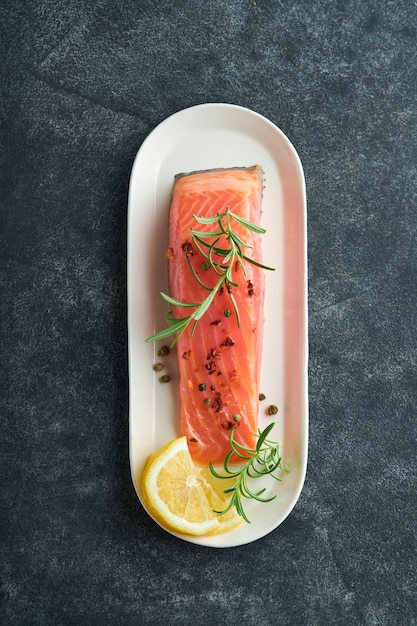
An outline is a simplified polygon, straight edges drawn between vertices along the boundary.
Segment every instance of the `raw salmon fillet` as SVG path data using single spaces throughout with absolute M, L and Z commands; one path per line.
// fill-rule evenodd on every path
M 181 434 L 186 435 L 193 461 L 204 466 L 211 461 L 215 465 L 221 465 L 230 449 L 229 439 L 231 427 L 236 426 L 235 437 L 240 444 L 254 448 L 258 420 L 260 368 L 263 328 L 264 275 L 262 269 L 244 260 L 246 276 L 237 262 L 233 277 L 240 287 L 231 287 L 240 315 L 240 328 L 237 321 L 227 288 L 222 288 L 207 311 L 199 321 L 191 338 L 192 322 L 176 343 L 178 369 L 181 424 Z M 199 284 L 188 266 L 187 255 L 202 282 L 211 288 L 218 280 L 213 269 L 203 269 L 204 258 L 193 243 L 190 229 L 207 232 L 217 230 L 217 224 L 206 225 L 197 223 L 192 214 L 206 218 L 224 212 L 227 206 L 235 214 L 255 224 L 260 224 L 263 183 L 263 169 L 259 166 L 201 171 L 176 176 L 172 192 L 169 221 L 169 287 L 171 297 L 182 302 L 201 302 L 210 293 Z M 253 248 L 244 248 L 244 254 L 262 263 L 260 235 L 233 221 L 233 229 L 240 238 Z M 188 316 L 191 310 L 184 307 L 173 307 L 174 318 Z

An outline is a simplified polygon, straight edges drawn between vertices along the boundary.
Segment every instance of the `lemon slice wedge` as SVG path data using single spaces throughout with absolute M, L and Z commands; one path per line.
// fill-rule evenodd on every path
M 217 479 L 207 470 L 197 467 L 192 460 L 185 436 L 169 442 L 161 451 L 149 456 L 139 482 L 139 493 L 144 504 L 153 518 L 161 525 L 169 530 L 189 535 L 211 535 L 229 531 L 242 524 L 242 519 L 233 509 L 224 515 L 217 515 L 213 510 L 224 510 L 227 504 L 227 499 L 223 491 L 226 487 L 221 479 Z

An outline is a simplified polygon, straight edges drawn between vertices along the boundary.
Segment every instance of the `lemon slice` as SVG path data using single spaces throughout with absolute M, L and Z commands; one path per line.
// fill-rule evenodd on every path
M 221 480 L 212 476 L 210 472 L 199 468 L 193 462 L 184 436 L 170 442 L 159 452 L 151 455 L 147 461 L 139 482 L 139 492 L 145 506 L 153 518 L 167 529 L 190 535 L 211 535 L 229 531 L 241 524 L 243 519 L 233 510 L 224 515 L 218 516 L 213 510 L 223 510 L 227 504 L 227 500 L 223 492 L 224 486 L 219 484 Z

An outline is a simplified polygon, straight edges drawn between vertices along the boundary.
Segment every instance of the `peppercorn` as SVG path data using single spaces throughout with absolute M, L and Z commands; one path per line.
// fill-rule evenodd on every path
M 234 414 L 233 416 L 233 420 L 236 422 L 240 422 L 241 418 L 242 417 L 238 414 Z
M 160 382 L 163 383 L 168 383 L 171 379 L 169 375 L 164 375 L 160 378 Z
M 204 400 L 204 404 L 209 405 L 211 404 L 211 399 L 209 398 L 205 398 Z
M 157 372 L 162 371 L 164 368 L 164 364 L 159 362 L 153 365 L 153 370 Z
M 224 316 L 228 318 L 228 316 L 229 318 L 232 314 L 230 309 L 225 309 L 224 312 Z
M 274 415 L 278 413 L 278 407 L 274 405 L 270 405 L 267 410 L 267 414 L 270 415 Z
M 158 352 L 158 356 L 167 356 L 170 352 L 170 348 L 167 346 L 165 345 L 161 347 Z
M 220 344 L 220 346 L 225 347 L 230 347 L 235 345 L 235 343 L 228 335 L 225 340 Z
M 187 257 L 192 256 L 194 256 L 194 250 L 192 244 L 187 240 L 186 242 L 182 244 L 182 249 L 185 254 Z
M 207 261 L 203 261 L 201 264 L 201 268 L 205 271 L 208 271 L 210 269 L 210 265 Z
M 266 399 L 266 398 L 265 394 L 261 393 L 259 395 L 259 400 L 262 401 Z
M 200 383 L 198 386 L 199 391 L 204 391 L 206 389 L 207 385 L 204 383 Z

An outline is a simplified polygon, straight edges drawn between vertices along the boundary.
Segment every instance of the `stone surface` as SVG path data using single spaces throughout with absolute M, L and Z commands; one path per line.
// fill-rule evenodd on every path
M 417 624 L 417 474 L 416 465 L 417 343 L 416 228 L 417 151 L 416 62 L 417 4 L 408 0 L 358 1 L 297 0 L 159 1 L 5 0 L 0 5 L 1 95 L 1 355 L 2 595 L 0 622 L 12 625 L 188 624 L 193 626 L 241 623 L 249 626 L 349 624 L 384 626 Z M 295 144 L 305 168 L 309 222 L 310 441 L 308 474 L 303 492 L 292 514 L 277 530 L 256 543 L 226 551 L 205 549 L 180 541 L 161 531 L 142 509 L 132 487 L 129 472 L 126 295 L 126 223 L 128 183 L 134 156 L 148 133 L 166 117 L 180 109 L 206 101 L 232 102 L 255 110 L 274 121 Z

